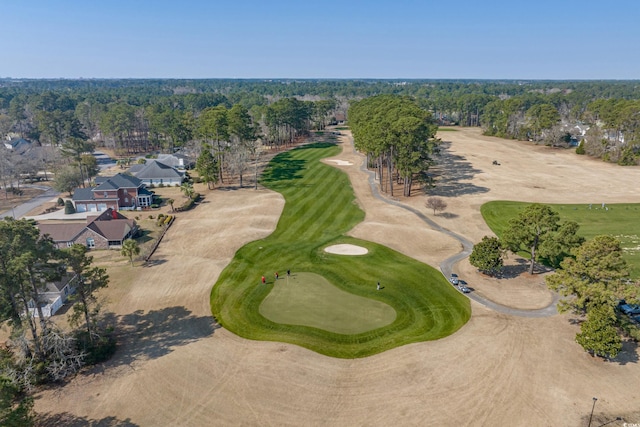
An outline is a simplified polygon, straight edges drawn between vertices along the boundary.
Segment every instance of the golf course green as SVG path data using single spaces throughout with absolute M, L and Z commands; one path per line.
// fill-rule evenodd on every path
M 583 203 L 585 204 L 545 204 L 558 213 L 561 221 L 574 221 L 579 224 L 578 234 L 588 240 L 598 235 L 612 235 L 620 241 L 623 252 L 623 258 L 627 261 L 631 277 L 640 278 L 640 215 L 640 204 L 603 204 L 599 203 L 593 204 Z M 492 201 L 481 206 L 481 213 L 486 223 L 497 236 L 501 236 L 511 219 L 516 217 L 531 203 L 508 201 Z
M 320 159 L 338 154 L 341 148 L 332 143 L 314 143 L 279 154 L 270 162 L 261 179 L 263 185 L 282 194 L 286 203 L 275 231 L 268 237 L 248 244 L 239 249 L 212 289 L 211 300 L 212 314 L 222 326 L 238 335 L 249 339 L 275 341 L 295 344 L 332 357 L 349 358 L 365 357 L 411 343 L 438 339 L 452 334 L 465 324 L 470 316 L 470 301 L 447 282 L 438 270 L 381 245 L 344 235 L 364 218 L 364 212 L 358 207 L 346 173 L 322 163 Z M 338 244 L 351 244 L 368 249 L 365 255 L 351 256 L 324 252 L 325 247 Z M 278 280 L 273 279 L 276 271 L 282 273 Z M 289 268 L 292 275 L 288 278 L 284 274 Z M 269 278 L 264 285 L 261 281 L 262 276 Z M 377 290 L 376 283 L 381 282 L 382 289 Z
M 268 319 L 277 323 L 306 325 L 341 334 L 353 334 L 365 332 L 385 326 L 393 322 L 396 317 L 395 309 L 385 303 L 346 292 L 328 282 L 324 277 L 313 273 L 307 273 L 301 272 L 289 277 L 282 277 L 262 303 L 260 307 L 260 313 Z

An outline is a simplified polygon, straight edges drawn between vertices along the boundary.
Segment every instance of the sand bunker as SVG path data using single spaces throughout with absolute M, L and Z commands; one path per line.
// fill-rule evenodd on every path
M 353 165 L 353 163 L 349 161 L 344 160 L 332 159 L 328 159 L 330 160 L 326 160 L 326 161 L 334 163 L 340 166 L 348 166 Z
M 329 253 L 343 255 L 364 255 L 368 253 L 368 249 L 359 246 L 348 244 L 339 244 L 326 247 L 324 250 Z

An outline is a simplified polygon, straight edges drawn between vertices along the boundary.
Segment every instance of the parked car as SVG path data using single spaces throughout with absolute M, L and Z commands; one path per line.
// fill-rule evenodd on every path
M 457 274 L 453 273 L 452 275 L 451 273 L 450 282 L 455 286 L 457 286 L 459 283 L 459 278 Z
M 460 291 L 464 293 L 470 293 L 471 291 L 472 290 L 465 285 L 459 287 Z
M 620 310 L 625 314 L 630 315 L 636 315 L 640 314 L 640 305 L 634 304 L 624 304 L 620 306 Z

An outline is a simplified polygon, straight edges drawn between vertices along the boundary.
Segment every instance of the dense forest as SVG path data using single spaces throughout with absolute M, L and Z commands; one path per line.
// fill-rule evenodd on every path
M 227 174 L 242 175 L 257 158 L 262 147 L 278 148 L 287 146 L 310 132 L 346 119 L 351 104 L 380 94 L 411 98 L 437 125 L 480 126 L 487 135 L 526 140 L 554 146 L 576 147 L 576 152 L 623 165 L 636 165 L 640 156 L 640 81 L 483 81 L 461 80 L 248 80 L 220 79 L 203 80 L 120 79 L 36 80 L 0 79 L 0 139 L 24 138 L 41 148 L 26 156 L 7 151 L 0 158 L 0 174 L 3 186 L 21 176 L 54 169 L 69 182 L 66 188 L 81 183 L 96 171 L 91 158 L 83 154 L 93 147 L 107 147 L 124 157 L 153 151 L 174 152 L 181 149 L 196 158 L 206 150 L 217 164 L 216 169 L 220 180 Z

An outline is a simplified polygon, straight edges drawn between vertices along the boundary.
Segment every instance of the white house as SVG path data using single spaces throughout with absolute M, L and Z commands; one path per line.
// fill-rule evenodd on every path
M 132 175 L 141 180 L 144 185 L 149 186 L 153 185 L 154 186 L 162 185 L 167 186 L 180 186 L 184 178 L 184 174 L 176 169 L 157 160 L 148 160 L 145 164 L 135 165 L 130 168 L 129 171 Z
M 40 306 L 44 317 L 52 317 L 66 302 L 69 296 L 75 292 L 77 277 L 76 275 L 66 275 L 59 281 L 46 283 L 46 291 L 38 293 L 40 299 L 36 305 L 36 302 L 32 300 L 28 303 L 29 309 L 29 315 L 33 317 L 39 317 L 37 306 Z

